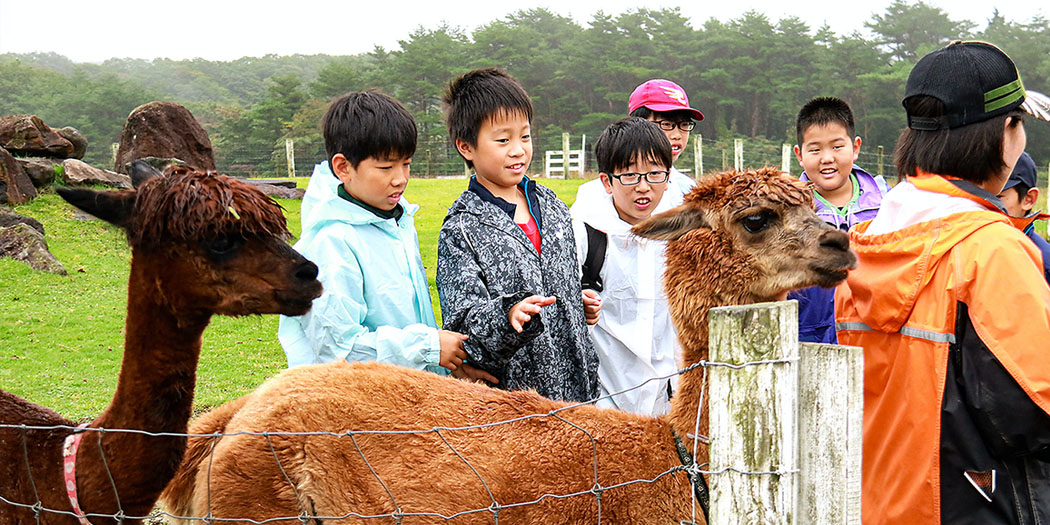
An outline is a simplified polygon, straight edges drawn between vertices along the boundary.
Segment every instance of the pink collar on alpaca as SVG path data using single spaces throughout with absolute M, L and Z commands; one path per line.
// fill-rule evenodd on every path
M 76 457 L 80 442 L 84 434 L 79 430 L 88 426 L 88 422 L 77 426 L 77 431 L 66 437 L 63 445 L 64 481 L 66 489 L 73 511 L 81 525 L 91 525 L 79 505 L 77 496 L 76 479 Z

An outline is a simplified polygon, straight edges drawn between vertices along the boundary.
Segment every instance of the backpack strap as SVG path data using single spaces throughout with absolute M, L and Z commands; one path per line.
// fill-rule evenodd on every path
M 591 225 L 584 223 L 587 236 L 587 253 L 582 268 L 581 288 L 586 289 L 591 289 L 601 293 L 604 287 L 600 275 L 601 270 L 606 256 L 607 242 L 607 234 L 592 227 Z

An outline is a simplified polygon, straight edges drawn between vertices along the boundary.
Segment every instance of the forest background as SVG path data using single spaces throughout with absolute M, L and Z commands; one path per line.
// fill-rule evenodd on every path
M 131 109 L 152 100 L 171 100 L 187 106 L 211 135 L 220 172 L 247 175 L 284 175 L 286 139 L 294 139 L 298 170 L 305 173 L 324 156 L 319 122 L 331 98 L 346 92 L 374 87 L 401 100 L 418 120 L 420 138 L 412 173 L 420 175 L 463 174 L 463 165 L 448 142 L 440 105 L 441 91 L 454 76 L 480 66 L 501 66 L 521 81 L 534 100 L 536 150 L 561 149 L 562 132 L 572 133 L 574 148 L 583 134 L 591 144 L 604 127 L 625 114 L 628 94 L 642 81 L 660 76 L 685 86 L 692 104 L 707 116 L 696 130 L 704 136 L 705 164 L 717 164 L 733 138 L 747 138 L 749 151 L 765 151 L 746 164 L 780 164 L 780 144 L 794 144 L 794 120 L 799 107 L 814 96 L 839 96 L 851 103 L 865 147 L 860 164 L 870 166 L 876 145 L 885 146 L 887 174 L 893 174 L 891 150 L 905 118 L 900 102 L 909 71 L 920 56 L 956 39 L 981 39 L 1002 47 L 1016 62 L 1026 88 L 1050 94 L 1050 21 L 1039 13 L 1027 20 L 1007 20 L 991 7 L 984 24 L 950 18 L 943 10 L 924 3 L 898 0 L 865 23 L 866 32 L 835 33 L 841 28 L 811 27 L 803 18 L 787 17 L 774 21 L 754 10 L 726 22 L 712 18 L 696 25 L 676 9 L 637 9 L 618 14 L 595 13 L 586 25 L 544 9 L 521 10 L 468 33 L 454 26 L 420 27 L 400 41 L 397 49 L 375 48 L 372 52 L 349 56 L 309 55 L 246 57 L 231 61 L 114 58 L 101 63 L 75 63 L 60 54 L 0 54 L 0 115 L 35 114 L 53 127 L 74 126 L 90 140 L 86 161 L 101 167 L 112 167 L 112 148 Z M 1029 124 L 1029 152 L 1041 167 L 1050 161 L 1050 125 Z M 542 172 L 542 159 L 537 152 L 531 172 Z M 692 147 L 678 164 L 692 167 Z

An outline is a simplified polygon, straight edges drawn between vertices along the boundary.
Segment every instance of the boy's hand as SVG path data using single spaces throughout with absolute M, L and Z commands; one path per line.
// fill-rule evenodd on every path
M 495 377 L 486 371 L 467 364 L 462 364 L 457 370 L 453 371 L 450 375 L 455 378 L 475 383 L 479 383 L 486 382 L 490 384 L 498 384 L 499 380 Z
M 596 291 L 590 289 L 586 289 L 582 291 L 584 307 L 585 318 L 587 325 L 594 325 L 598 322 L 602 305 L 602 302 L 600 296 Z
M 523 325 L 530 320 L 535 315 L 539 314 L 543 307 L 551 305 L 557 300 L 554 296 L 546 297 L 538 295 L 533 295 L 514 305 L 509 312 L 508 317 L 510 323 L 513 329 L 520 334 L 523 330 Z
M 469 336 L 456 332 L 444 330 L 439 330 L 440 352 L 440 358 L 439 365 L 453 371 L 462 365 L 464 359 L 468 357 L 463 347 L 463 343 Z

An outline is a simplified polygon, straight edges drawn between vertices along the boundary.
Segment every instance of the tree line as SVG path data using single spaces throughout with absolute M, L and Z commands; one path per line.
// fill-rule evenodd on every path
M 754 10 L 726 22 L 711 18 L 696 26 L 676 8 L 632 10 L 615 15 L 598 12 L 584 25 L 546 9 L 521 10 L 467 32 L 455 26 L 420 27 L 398 43 L 398 49 L 375 48 L 372 52 L 350 56 L 311 55 L 246 57 L 234 61 L 110 59 L 100 64 L 77 64 L 57 54 L 0 55 L 0 115 L 32 112 L 54 126 L 76 126 L 90 141 L 87 160 L 105 166 L 127 114 L 137 105 L 153 100 L 171 100 L 187 106 L 210 133 L 220 167 L 246 164 L 253 172 L 282 174 L 285 138 L 296 139 L 297 155 L 311 162 L 324 157 L 319 123 L 330 99 L 348 91 L 375 87 L 401 100 L 415 116 L 421 133 L 415 172 L 462 172 L 462 165 L 447 142 L 439 98 L 450 79 L 477 66 L 503 66 L 525 86 L 535 103 L 534 131 L 538 150 L 560 149 L 562 131 L 595 138 L 606 125 L 625 114 L 628 94 L 642 81 L 662 76 L 685 86 L 692 104 L 707 116 L 697 129 L 705 138 L 723 141 L 739 137 L 772 145 L 794 144 L 794 120 L 799 107 L 814 96 L 839 96 L 851 103 L 864 144 L 892 147 L 905 119 L 900 103 L 908 73 L 919 57 L 956 39 L 982 39 L 1000 46 L 1016 61 L 1026 88 L 1050 94 L 1050 21 L 1038 14 L 1026 21 L 1007 20 L 992 8 L 983 24 L 951 18 L 945 11 L 920 1 L 897 0 L 865 23 L 868 33 L 837 34 L 833 28 L 791 16 L 774 21 Z M 1050 129 L 1043 123 L 1030 124 L 1028 152 L 1043 166 L 1050 160 Z M 532 171 L 543 169 L 537 152 Z

